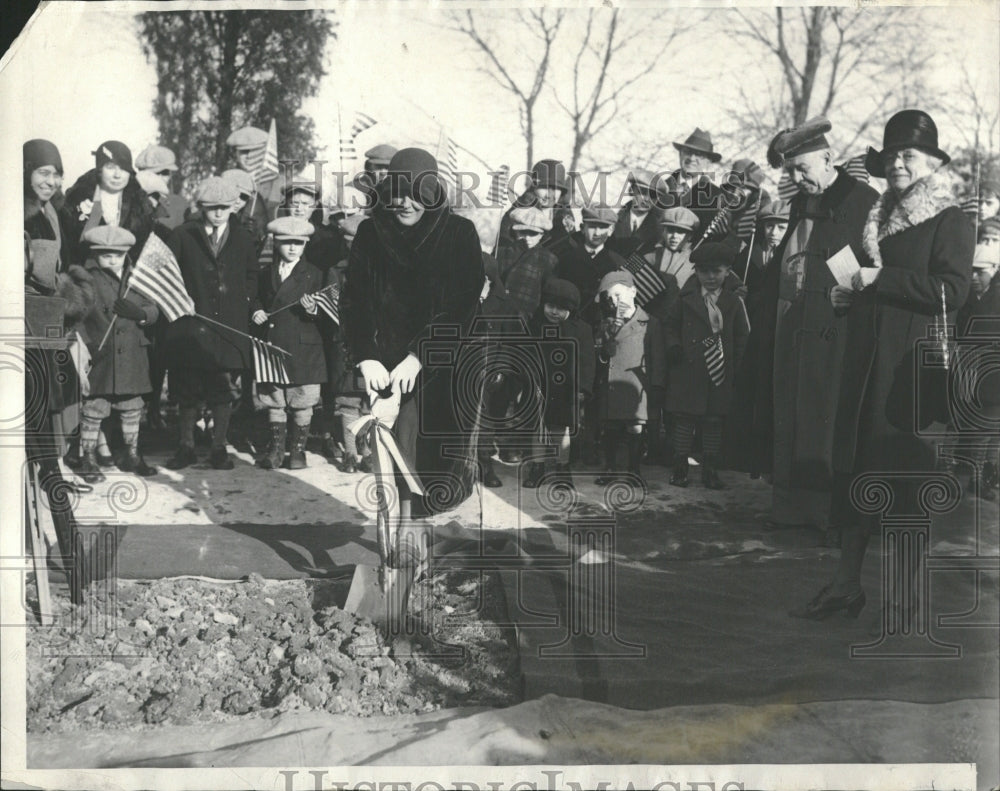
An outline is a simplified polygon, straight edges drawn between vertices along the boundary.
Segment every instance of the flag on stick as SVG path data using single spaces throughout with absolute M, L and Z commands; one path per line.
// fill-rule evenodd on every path
M 187 292 L 179 266 L 171 250 L 156 233 L 150 233 L 131 272 L 127 285 L 154 303 L 170 323 L 184 315 L 195 315 L 195 304 Z
M 704 355 L 709 375 L 715 386 L 721 386 L 725 380 L 724 358 L 722 342 L 720 334 L 716 334 L 703 340 L 704 351 Z
M 844 161 L 841 166 L 847 174 L 864 183 L 869 183 L 870 179 L 870 175 L 865 166 L 866 154 L 861 154 Z
M 280 355 L 275 347 L 256 338 L 251 338 L 253 353 L 255 376 L 257 382 L 284 385 L 289 385 L 287 373 Z
M 503 205 L 506 201 L 507 189 L 507 185 L 509 174 L 509 165 L 501 165 L 498 171 L 492 173 L 492 179 L 487 196 L 487 202 L 491 205 Z
M 635 250 L 625 261 L 625 267 L 633 276 L 637 290 L 637 305 L 644 308 L 652 299 L 665 290 L 665 285 L 659 275 L 649 264 L 641 252 Z
M 261 185 L 277 178 L 279 174 L 279 168 L 276 133 L 276 122 L 272 118 L 266 144 L 253 152 L 247 162 L 247 168 L 253 177 L 255 185 L 259 190 Z
M 457 162 L 458 156 L 457 144 L 449 137 L 445 135 L 444 142 L 444 161 L 439 164 L 441 176 L 457 186 L 457 170 L 458 166 Z
M 333 321 L 339 325 L 339 289 L 336 284 L 332 284 L 324 288 L 314 294 L 318 308 L 328 315 Z
M 792 197 L 797 194 L 798 189 L 787 172 L 783 172 L 779 180 L 777 190 L 779 199 L 785 201 L 791 200 Z
M 377 124 L 377 120 L 366 114 L 359 112 L 355 112 L 354 116 L 354 120 L 347 134 L 342 134 L 340 142 L 342 160 L 352 160 L 357 159 L 357 152 L 355 148 L 355 140 L 361 133 Z

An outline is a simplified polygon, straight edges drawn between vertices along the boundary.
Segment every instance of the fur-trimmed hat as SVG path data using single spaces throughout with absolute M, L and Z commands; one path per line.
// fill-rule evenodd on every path
M 768 163 L 774 168 L 782 168 L 786 160 L 802 154 L 829 148 L 829 142 L 824 135 L 832 129 L 832 125 L 825 117 L 817 116 L 794 128 L 781 131 L 772 140 L 768 148 L 767 155 Z
M 551 304 L 563 309 L 571 311 L 578 310 L 580 303 L 580 294 L 578 288 L 572 282 L 558 278 L 548 278 L 544 283 L 542 289 L 542 304 Z

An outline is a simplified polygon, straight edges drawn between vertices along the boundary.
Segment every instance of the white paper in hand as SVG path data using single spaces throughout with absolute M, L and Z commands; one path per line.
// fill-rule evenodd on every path
M 848 245 L 843 248 L 828 259 L 827 265 L 839 285 L 849 288 L 852 288 L 852 276 L 861 268 L 850 246 Z

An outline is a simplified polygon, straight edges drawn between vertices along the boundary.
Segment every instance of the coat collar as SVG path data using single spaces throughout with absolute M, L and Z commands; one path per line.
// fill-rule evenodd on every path
M 939 170 L 913 184 L 901 197 L 890 188 L 874 203 L 863 230 L 863 246 L 877 267 L 882 267 L 882 261 L 879 244 L 882 240 L 935 217 L 948 207 L 957 205 L 952 192 L 952 177 L 947 170 Z
M 649 322 L 649 315 L 641 308 L 637 304 L 635 313 L 630 318 L 622 327 L 617 337 L 621 339 L 645 330 L 646 326 Z

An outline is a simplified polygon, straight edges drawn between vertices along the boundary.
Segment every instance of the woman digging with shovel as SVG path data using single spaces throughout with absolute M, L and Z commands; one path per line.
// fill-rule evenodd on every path
M 354 610 L 375 620 L 387 612 L 390 628 L 399 622 L 418 567 L 429 560 L 429 550 L 411 519 L 454 508 L 471 493 L 473 480 L 464 464 L 460 474 L 455 473 L 458 456 L 447 448 L 468 444 L 457 417 L 452 382 L 454 371 L 444 366 L 429 367 L 423 342 L 431 339 L 436 328 L 455 328 L 451 358 L 458 359 L 485 280 L 479 241 L 473 222 L 451 213 L 435 158 L 420 148 L 407 148 L 396 153 L 390 161 L 388 177 L 382 182 L 373 215 L 360 225 L 350 254 L 344 287 L 340 299 L 340 313 L 346 344 L 364 380 L 374 418 L 393 429 L 398 454 L 412 469 L 421 492 L 414 492 L 414 479 L 402 473 L 396 457 L 394 478 L 398 496 L 384 549 L 381 542 L 383 608 L 359 606 Z M 353 586 L 347 609 L 358 599 Z M 362 434 L 378 437 L 379 422 L 373 431 Z M 435 351 L 441 350 L 440 337 L 435 339 Z

